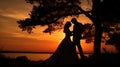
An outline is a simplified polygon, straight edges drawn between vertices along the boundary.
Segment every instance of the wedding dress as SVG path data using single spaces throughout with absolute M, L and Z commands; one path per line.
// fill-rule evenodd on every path
M 78 54 L 77 56 L 75 45 L 74 46 L 70 38 L 71 34 L 71 30 L 70 32 L 69 28 L 67 28 L 63 31 L 65 32 L 65 37 L 64 38 L 59 45 L 54 53 L 47 59 L 43 62 L 45 65 L 64 65 L 73 64 L 77 63 L 78 59 Z

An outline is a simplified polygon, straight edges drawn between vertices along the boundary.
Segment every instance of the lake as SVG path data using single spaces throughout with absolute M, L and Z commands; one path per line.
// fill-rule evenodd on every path
M 6 57 L 15 58 L 19 56 L 25 56 L 30 60 L 35 61 L 44 60 L 48 58 L 53 54 L 51 53 L 0 53 L 2 54 L 6 56 Z M 89 54 L 85 54 L 85 56 L 89 56 Z
M 33 53 L 1 53 L 7 57 L 14 58 L 15 58 L 19 56 L 25 56 L 30 60 L 36 61 L 43 60 L 44 60 L 51 56 L 53 54 L 45 53 L 47 54 L 43 53 L 44 54 L 41 53 L 37 54 L 39 53 L 34 54 L 36 53 L 31 54 Z

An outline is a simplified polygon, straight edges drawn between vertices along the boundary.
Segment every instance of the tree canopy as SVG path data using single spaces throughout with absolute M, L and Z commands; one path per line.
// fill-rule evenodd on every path
M 109 41 L 114 41 L 115 44 L 118 44 L 118 39 L 112 38 L 119 36 L 120 31 L 120 26 L 115 26 L 118 24 L 120 24 L 120 4 L 120 0 L 86 0 L 87 3 L 90 4 L 92 3 L 92 9 L 86 10 L 83 9 L 81 5 L 83 2 L 83 0 L 26 0 L 26 2 L 32 4 L 33 6 L 33 8 L 29 15 L 31 17 L 29 18 L 25 18 L 25 20 L 21 20 L 17 21 L 19 25 L 19 27 L 24 31 L 28 31 L 26 32 L 31 33 L 33 28 L 35 28 L 35 26 L 39 26 L 37 25 L 43 26 L 47 25 L 49 27 L 42 32 L 48 33 L 52 33 L 50 32 L 55 31 L 62 28 L 63 24 L 63 20 L 68 16 L 77 16 L 81 14 L 83 14 L 90 19 L 93 23 L 93 25 L 87 24 L 83 26 L 86 28 L 85 31 L 87 30 L 86 35 L 85 34 L 84 38 L 88 38 L 87 41 L 88 43 L 92 41 L 91 40 L 90 38 L 93 36 L 95 36 L 94 43 L 95 47 L 94 47 L 98 54 L 100 53 L 100 47 L 102 34 L 103 32 L 108 34 L 109 38 L 110 38 L 108 42 L 106 43 L 112 43 Z M 115 36 L 116 32 L 118 34 Z M 111 25 L 113 24 L 114 26 Z M 112 28 L 115 27 L 114 29 Z M 89 32 L 87 31 L 90 30 Z M 94 30 L 94 34 L 93 32 Z M 111 33 L 112 31 L 112 35 Z
M 29 34 L 30 32 L 31 34 L 32 28 L 33 28 L 38 25 L 45 26 L 43 25 L 47 25 L 49 27 L 43 31 L 47 33 L 48 32 L 54 31 L 58 29 L 62 29 L 60 28 L 62 27 L 64 18 L 68 16 L 73 16 L 78 15 L 83 13 L 83 10 L 80 6 L 81 0 L 26 0 L 27 3 L 33 4 L 33 5 L 33 8 L 29 15 L 30 15 L 30 18 L 26 18 L 25 20 L 20 20 L 18 21 L 20 29 L 21 27 L 23 31 L 27 30 Z M 34 5 L 34 4 L 38 4 L 36 5 Z M 90 12 L 89 10 L 88 12 Z M 87 14 L 87 11 L 86 12 Z

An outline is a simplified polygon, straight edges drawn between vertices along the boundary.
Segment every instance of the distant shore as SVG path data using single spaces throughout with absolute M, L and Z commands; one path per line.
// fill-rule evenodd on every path
M 44 54 L 53 54 L 55 52 L 35 52 L 23 51 L 0 51 L 0 53 L 36 53 L 34 54 L 38 53 L 41 54 L 39 53 Z M 86 54 L 93 54 L 91 53 L 83 53 Z
M 53 52 L 30 52 L 18 51 L 0 51 L 0 53 L 40 53 L 45 54 L 43 53 L 47 54 L 45 53 L 50 54 L 55 53 Z

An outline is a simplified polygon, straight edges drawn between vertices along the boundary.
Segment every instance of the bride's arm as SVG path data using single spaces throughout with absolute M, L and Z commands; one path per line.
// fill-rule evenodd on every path
M 73 31 L 69 31 L 71 32 L 71 36 L 73 36 Z

